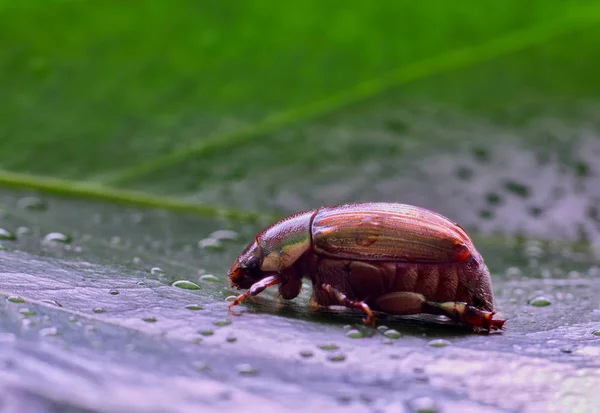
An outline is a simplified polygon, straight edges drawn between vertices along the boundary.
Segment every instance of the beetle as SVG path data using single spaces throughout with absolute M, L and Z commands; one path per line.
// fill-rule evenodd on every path
M 338 305 L 361 310 L 366 314 L 365 324 L 375 326 L 375 311 L 392 315 L 409 315 L 426 313 L 446 316 L 456 322 L 469 326 L 475 330 L 502 330 L 505 320 L 494 319 L 494 299 L 489 271 L 467 232 L 458 224 L 435 212 L 411 205 L 396 203 L 373 202 L 369 203 L 348 203 L 299 212 L 272 224 L 261 232 L 250 242 L 233 263 L 228 274 L 232 287 L 246 290 L 230 304 L 230 311 L 250 296 L 255 296 L 271 286 L 278 286 L 281 297 L 288 300 L 296 297 L 300 293 L 303 277 L 310 278 L 313 287 L 312 304 L 322 307 Z

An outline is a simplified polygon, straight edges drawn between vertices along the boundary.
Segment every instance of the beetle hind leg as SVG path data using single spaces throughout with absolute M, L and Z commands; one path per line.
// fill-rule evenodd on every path
M 494 319 L 495 312 L 482 310 L 463 302 L 445 302 L 441 303 L 428 301 L 424 305 L 424 311 L 434 314 L 444 315 L 455 321 L 463 323 L 475 328 L 483 329 L 489 331 L 500 330 L 504 329 L 504 324 L 506 320 L 502 319 Z
M 375 317 L 371 309 L 365 302 L 361 301 L 352 300 L 350 299 L 340 291 L 329 284 L 324 284 L 320 285 L 323 289 L 341 305 L 349 308 L 358 309 L 362 310 L 366 315 L 364 322 L 367 325 L 374 327 L 375 325 Z
M 377 298 L 374 303 L 377 309 L 389 314 L 400 315 L 412 315 L 421 313 L 425 313 L 437 315 L 443 315 L 456 322 L 476 328 L 488 330 L 498 330 L 503 329 L 504 320 L 498 319 L 494 319 L 495 312 L 481 310 L 473 306 L 460 302 L 436 302 L 427 300 L 422 294 L 411 292 L 395 292 L 383 295 Z

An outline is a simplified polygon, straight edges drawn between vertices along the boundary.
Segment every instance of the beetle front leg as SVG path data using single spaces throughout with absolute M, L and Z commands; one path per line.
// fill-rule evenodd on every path
M 279 276 L 275 275 L 266 277 L 259 281 L 255 283 L 246 291 L 240 295 L 231 303 L 229 307 L 229 312 L 234 307 L 238 305 L 243 301 L 250 296 L 255 296 L 259 294 L 267 288 L 276 285 L 281 284 L 282 280 Z
M 375 317 L 371 309 L 365 302 L 352 300 L 348 298 L 341 292 L 335 288 L 328 284 L 322 284 L 321 287 L 328 293 L 337 300 L 340 305 L 350 308 L 362 310 L 367 316 L 364 321 L 365 324 L 374 327 L 375 325 Z

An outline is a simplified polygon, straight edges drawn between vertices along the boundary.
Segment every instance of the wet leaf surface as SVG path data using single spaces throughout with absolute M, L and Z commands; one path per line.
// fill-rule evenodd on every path
M 600 229 L 598 65 L 599 9 L 593 1 L 565 3 L 561 1 L 511 2 L 482 7 L 478 2 L 440 3 L 436 9 L 416 3 L 390 3 L 384 8 L 357 0 L 344 8 L 314 0 L 278 8 L 271 2 L 255 2 L 243 8 L 216 1 L 203 6 L 182 0 L 166 6 L 154 1 L 139 5 L 61 1 L 0 3 L 0 44 L 0 88 L 6 103 L 0 106 L 0 183 L 16 189 L 0 189 L 0 411 L 113 412 L 270 411 L 419 412 L 540 412 L 600 411 L 596 390 L 600 387 Z M 309 309 L 310 285 L 292 302 L 284 302 L 269 290 L 228 314 L 228 305 L 238 292 L 231 289 L 225 273 L 243 246 L 278 215 L 332 203 L 363 200 L 411 203 L 450 216 L 470 232 L 492 272 L 498 312 L 508 319 L 504 333 L 474 334 L 437 317 L 382 318 L 376 330 L 361 325 L 362 314 L 334 309 L 319 312 Z M 138 208 L 132 204 L 169 207 L 180 213 Z M 238 220 L 242 211 L 251 211 L 253 220 Z
M 600 342 L 594 332 L 598 329 L 600 284 L 600 272 L 594 252 L 580 245 L 496 237 L 475 238 L 492 271 L 499 310 L 509 319 L 505 333 L 473 335 L 443 320 L 423 317 L 390 318 L 379 321 L 389 330 L 362 327 L 360 314 L 336 311 L 318 312 L 308 310 L 309 284 L 294 302 L 280 302 L 272 291 L 250 300 L 239 315 L 228 315 L 226 297 L 236 293 L 228 287 L 225 273 L 232 259 L 259 226 L 151 211 L 125 210 L 116 206 L 49 198 L 47 211 L 20 210 L 17 203 L 23 194 L 2 192 L 3 225 L 19 234 L 17 241 L 4 241 L 0 256 L 2 369 L 1 382 L 4 406 L 24 406 L 44 411 L 187 411 L 201 407 L 231 410 L 260 405 L 262 411 L 312 411 L 325 409 L 363 412 L 406 410 L 424 403 L 434 404 L 439 411 L 570 411 L 578 407 L 590 412 L 598 406 L 594 393 L 600 382 Z M 240 236 L 220 250 L 198 249 L 197 241 L 223 229 L 235 230 Z M 73 242 L 48 244 L 42 240 L 50 232 L 70 233 Z M 187 280 L 201 287 L 194 291 L 171 286 L 176 280 Z M 530 299 L 544 295 L 551 304 L 542 308 L 531 305 Z M 360 331 L 362 338 L 348 337 L 348 330 Z M 9 302 L 8 296 L 22 296 L 23 302 Z M 390 339 L 390 328 L 399 332 Z

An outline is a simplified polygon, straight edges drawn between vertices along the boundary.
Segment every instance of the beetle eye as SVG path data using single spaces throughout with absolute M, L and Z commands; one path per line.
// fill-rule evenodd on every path
M 253 269 L 258 269 L 260 266 L 259 260 L 257 257 L 253 256 L 251 257 L 241 265 L 243 268 L 252 270 Z

